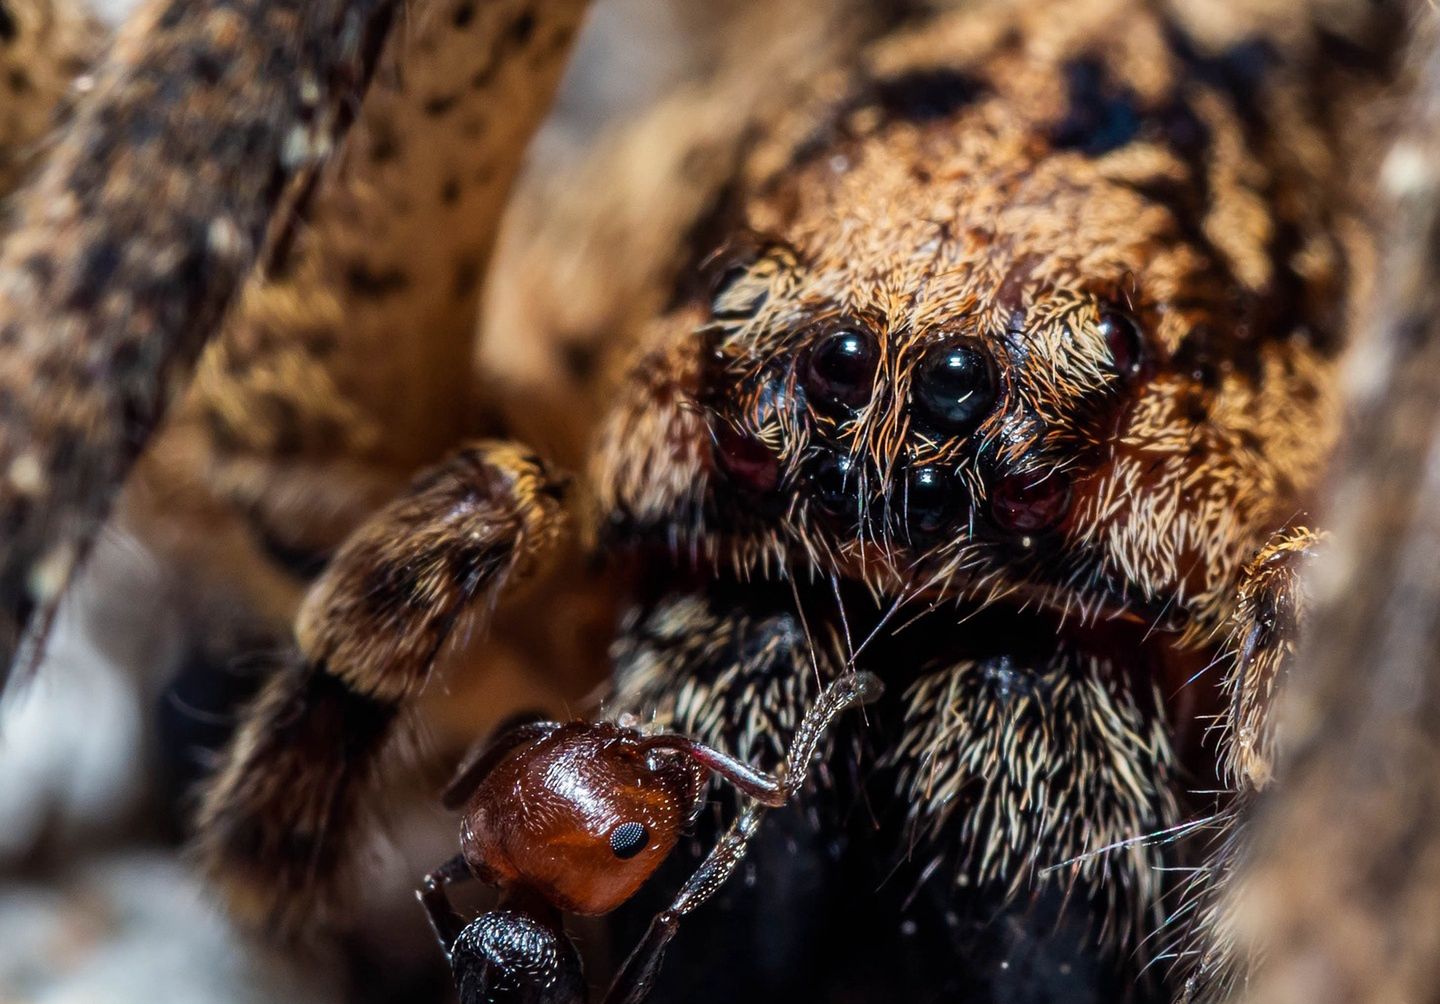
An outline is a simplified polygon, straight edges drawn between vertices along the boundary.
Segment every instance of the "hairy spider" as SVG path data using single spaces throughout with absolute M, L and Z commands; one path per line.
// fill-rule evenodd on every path
M 32 665 L 56 606 L 128 477 L 121 518 L 173 558 L 193 588 L 193 645 L 212 663 L 272 632 L 293 638 L 289 658 L 262 686 L 206 791 L 198 820 L 200 861 L 239 914 L 293 930 L 337 898 L 370 785 L 440 661 L 481 673 L 504 652 L 561 674 L 606 662 L 614 677 L 602 707 L 748 760 L 774 759 L 826 685 L 858 667 L 885 680 L 888 694 L 833 742 L 805 811 L 778 811 L 749 852 L 759 882 L 725 894 L 659 978 L 660 1000 L 1215 1000 L 1243 988 L 1263 957 L 1266 993 L 1302 1000 L 1332 972 L 1340 999 L 1433 994 L 1435 880 L 1440 772 L 1431 695 L 1436 492 L 1423 475 L 1435 426 L 1435 71 L 1400 58 L 1410 14 L 1398 4 L 1129 0 L 762 4 L 711 46 L 706 71 L 521 202 L 491 266 L 501 211 L 587 4 L 577 0 L 152 0 L 107 47 L 47 0 L 2 0 L 0 55 L 76 73 L 99 50 L 15 209 L 0 261 L 0 632 L 6 664 Z M 1336 509 L 1344 563 L 1323 580 L 1311 659 L 1296 654 L 1324 475 L 1342 431 L 1342 351 L 1378 323 L 1352 394 L 1359 415 Z M 1383 209 L 1402 207 L 1390 269 L 1374 267 Z M 13 95 L 48 109 L 58 88 L 26 88 L 11 74 Z M 1262 795 L 1277 807 L 1254 843 L 1247 824 Z M 494 610 L 491 640 L 467 647 L 470 624 Z M 6 124 L 21 143 L 44 117 L 30 111 Z M 1298 695 L 1281 716 L 1272 698 L 1290 678 Z M 474 322 L 488 273 L 476 375 Z M 1389 518 L 1357 516 L 1369 491 Z

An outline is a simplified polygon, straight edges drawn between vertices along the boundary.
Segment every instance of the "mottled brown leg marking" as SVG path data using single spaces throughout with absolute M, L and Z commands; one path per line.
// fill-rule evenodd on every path
M 280 208 L 300 212 L 309 180 L 343 136 L 391 22 L 396 0 L 314 0 L 310 2 L 155 0 L 123 31 L 40 176 L 18 199 L 17 223 L 0 256 L 0 526 L 0 673 L 7 672 L 27 625 L 33 642 L 19 664 L 32 663 L 58 597 L 87 550 L 119 486 L 257 258 Z
M 333 900 L 344 872 L 364 791 L 376 774 L 403 710 L 428 680 L 451 638 L 463 634 L 467 619 L 488 612 L 508 585 L 532 572 L 558 541 L 564 521 L 560 486 L 528 452 L 509 444 L 480 442 L 420 476 L 406 493 L 371 517 L 351 537 L 309 591 L 297 622 L 294 659 L 271 680 L 245 717 L 225 763 L 206 792 L 198 823 L 201 862 L 241 916 L 290 929 Z

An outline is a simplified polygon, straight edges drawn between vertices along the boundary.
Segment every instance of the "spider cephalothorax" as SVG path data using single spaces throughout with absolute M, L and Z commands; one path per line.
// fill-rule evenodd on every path
M 848 96 L 826 102 L 785 167 L 730 198 L 735 235 L 709 258 L 709 302 L 674 322 L 694 327 L 693 388 L 671 407 L 704 406 L 685 433 L 708 442 L 683 450 L 671 464 L 692 463 L 688 480 L 663 467 L 632 483 L 633 441 L 617 439 L 598 480 L 615 486 L 611 509 L 677 528 L 747 570 L 804 560 L 894 589 L 986 598 L 1010 594 L 1083 617 L 1131 613 L 1182 627 L 1197 613 L 1209 628 L 1225 613 L 1238 569 L 1313 485 L 1333 434 L 1330 376 L 1334 332 L 1306 322 L 1336 312 L 1336 241 L 1312 221 L 1255 214 L 1275 187 L 1305 184 L 1243 142 L 1245 108 L 1165 41 L 1163 21 L 1130 18 L 1105 41 L 1153 56 L 1134 82 L 1098 62 L 1082 43 L 1059 59 L 1007 44 L 941 69 L 909 56 L 904 38 L 881 47 Z M 1301 143 L 1315 142 L 1306 122 L 1280 122 Z M 658 501 L 673 483 L 687 488 L 667 509 Z M 627 430 L 643 420 L 623 413 L 613 420 Z M 640 396 L 636 410 L 665 406 Z

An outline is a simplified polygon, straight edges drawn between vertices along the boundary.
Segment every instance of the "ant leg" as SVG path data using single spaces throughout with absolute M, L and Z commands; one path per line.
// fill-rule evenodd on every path
M 645 935 L 623 964 L 605 999 L 605 1004 L 640 1004 L 649 996 L 666 948 L 677 932 L 681 918 L 708 900 L 731 875 L 742 859 L 767 810 L 776 806 L 752 798 L 747 800 L 735 821 L 686 882 L 670 906 L 654 917 Z M 783 770 L 780 805 L 804 788 L 819 740 L 835 719 L 846 710 L 878 699 L 884 689 L 880 681 L 870 673 L 851 673 L 832 682 L 806 713 L 792 739 Z
M 510 585 L 533 570 L 558 544 L 564 522 L 560 487 L 536 458 L 517 446 L 494 442 L 474 444 L 417 478 L 410 490 L 376 513 L 350 537 L 307 594 L 297 621 L 292 661 L 269 681 L 247 713 L 204 799 L 198 821 L 201 865 L 217 880 L 239 914 L 283 928 L 295 926 L 337 893 L 368 782 L 376 776 L 400 716 L 426 683 L 453 636 L 464 637 L 466 624 L 491 608 Z
M 417 897 L 425 908 L 433 931 L 447 960 L 451 958 L 452 948 L 466 925 L 464 920 L 454 909 L 446 892 L 446 887 L 452 883 L 472 881 L 474 877 L 462 855 L 457 855 L 426 875 Z

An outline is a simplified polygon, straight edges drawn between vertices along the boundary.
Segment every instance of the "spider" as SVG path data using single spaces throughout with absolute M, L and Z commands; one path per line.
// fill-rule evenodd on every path
M 1115 1 L 763 4 L 708 46 L 705 71 L 598 147 L 587 163 L 520 199 L 502 238 L 499 217 L 586 7 L 577 0 L 153 0 L 110 43 L 43 58 L 83 73 L 15 206 L 0 262 L 0 638 L 17 675 L 35 664 L 57 605 L 119 497 L 120 519 L 174 558 L 189 589 L 193 645 L 211 661 L 278 635 L 289 652 L 248 707 L 197 813 L 199 859 L 233 911 L 293 931 L 339 899 L 372 783 L 389 757 L 434 675 L 478 674 L 516 654 L 572 680 L 602 662 L 612 678 L 599 709 L 751 760 L 773 757 L 826 685 L 858 668 L 884 679 L 887 696 L 832 737 L 806 805 L 777 812 L 748 853 L 756 882 L 724 893 L 660 975 L 659 999 L 1204 1000 L 1259 986 L 1272 999 L 1433 993 L 1434 721 L 1431 713 L 1433 492 L 1424 478 L 1434 426 L 1435 75 L 1429 17 L 1390 4 Z M 56 52 L 60 7 L 5 0 L 0 36 L 16 52 Z M 1335 555 L 1307 591 L 1319 517 L 1337 529 Z M 1354 420 L 1324 507 L 1347 400 Z M 477 377 L 472 328 L 487 273 Z M 616 929 L 653 913 L 642 892 Z

